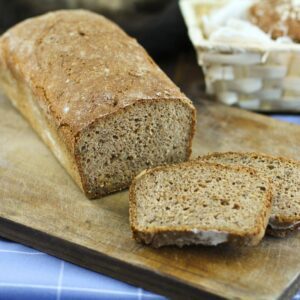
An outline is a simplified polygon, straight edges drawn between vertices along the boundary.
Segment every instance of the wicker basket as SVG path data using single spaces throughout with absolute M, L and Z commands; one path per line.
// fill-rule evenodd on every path
M 277 44 L 273 43 L 268 45 L 244 43 L 239 44 L 213 43 L 205 38 L 202 30 L 201 17 L 226 4 L 232 0 L 181 0 L 180 3 L 181 10 L 188 28 L 189 36 L 196 50 L 198 58 L 198 63 L 202 66 L 205 76 L 205 80 L 207 93 L 215 95 L 218 100 L 229 105 L 237 105 L 246 109 L 262 111 L 295 111 L 300 112 L 300 44 Z

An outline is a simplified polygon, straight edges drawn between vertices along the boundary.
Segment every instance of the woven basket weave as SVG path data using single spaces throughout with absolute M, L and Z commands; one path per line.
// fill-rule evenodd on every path
M 265 45 L 249 43 L 231 44 L 211 42 L 205 38 L 202 30 L 201 21 L 201 17 L 209 14 L 214 10 L 230 2 L 232 0 L 181 0 L 180 3 L 181 10 L 188 28 L 189 36 L 196 50 L 198 58 L 198 63 L 202 66 L 204 73 L 207 93 L 215 95 L 218 100 L 229 105 L 235 104 L 241 107 L 252 110 L 269 111 L 296 111 L 300 112 L 300 44 L 276 44 L 274 43 Z

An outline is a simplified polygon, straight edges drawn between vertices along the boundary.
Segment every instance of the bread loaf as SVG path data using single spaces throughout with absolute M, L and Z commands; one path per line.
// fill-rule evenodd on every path
M 130 222 L 134 238 L 138 241 L 157 247 L 168 245 L 174 245 L 181 246 L 194 244 L 215 245 L 226 243 L 241 245 L 257 245 L 264 235 L 271 210 L 271 200 L 272 196 L 269 181 L 257 175 L 255 170 L 243 167 L 232 167 L 215 164 L 205 163 L 195 160 L 175 165 L 159 167 L 143 172 L 135 178 L 130 188 Z
M 93 13 L 81 10 L 70 10 L 51 13 L 22 22 L 4 34 L 0 40 L 0 86 L 16 107 L 30 123 L 39 135 L 89 198 L 94 198 L 128 187 L 133 177 L 145 168 L 169 163 L 182 162 L 189 158 L 191 151 L 191 145 L 195 124 L 195 109 L 191 103 L 158 67 L 137 42 L 122 31 L 119 27 L 103 17 Z
M 300 42 L 300 8 L 299 1 L 289 0 L 259 0 L 254 2 L 254 4 L 250 7 L 249 12 L 249 18 L 251 22 L 255 24 L 268 34 L 270 34 L 273 39 L 276 39 L 283 36 L 288 36 L 296 42 Z
M 264 154 L 250 153 L 226 152 L 224 153 L 213 153 L 209 155 L 201 157 L 199 159 L 206 162 L 218 163 L 227 165 L 251 167 L 257 170 L 260 174 L 269 180 L 272 185 L 273 193 L 273 205 L 267 233 L 279 237 L 283 237 L 300 227 L 300 162 L 280 157 L 274 157 Z

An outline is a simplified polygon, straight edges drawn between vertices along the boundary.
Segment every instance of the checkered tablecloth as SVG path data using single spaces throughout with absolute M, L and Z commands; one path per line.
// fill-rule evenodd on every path
M 164 297 L 147 292 L 140 288 L 131 286 L 103 275 L 90 271 L 59 259 L 33 249 L 8 240 L 0 239 L 0 300 L 74 300 L 78 299 L 91 300 L 107 299 L 108 300 L 119 299 L 129 300 L 133 299 L 140 300 L 144 299 L 161 300 L 165 299 Z
M 93 272 L 56 258 L 35 250 L 13 242 L 4 239 L 0 239 L 0 300 L 75 300 L 79 299 L 90 300 L 103 299 L 111 300 L 116 299 L 121 300 L 125 299 L 129 300 L 133 299 L 140 300 L 152 299 L 159 300 L 165 299 L 164 297 L 150 293 L 140 288 L 131 286 L 103 275 Z M 300 116 L 277 116 L 276 114 L 275 118 L 291 122 L 300 124 Z M 300 292 L 292 300 L 300 300 Z

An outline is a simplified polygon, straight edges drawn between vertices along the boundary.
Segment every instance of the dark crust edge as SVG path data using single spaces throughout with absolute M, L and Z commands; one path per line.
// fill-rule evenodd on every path
M 138 176 L 136 176 L 131 185 L 129 191 L 129 219 L 133 237 L 136 241 L 156 247 L 155 242 L 153 245 L 153 240 L 157 238 L 161 234 L 169 234 L 171 235 L 175 232 L 186 233 L 191 232 L 191 228 L 182 226 L 180 229 L 167 229 L 169 228 L 147 230 L 138 228 L 137 221 L 137 216 L 136 212 L 137 210 L 136 195 L 135 191 L 137 182 L 145 176 L 157 172 L 177 168 L 193 166 L 195 164 L 203 166 L 210 166 L 218 168 L 233 170 L 240 172 L 244 172 L 256 177 L 267 183 L 267 189 L 265 193 L 265 204 L 263 210 L 256 220 L 256 226 L 252 231 L 242 234 L 237 232 L 219 229 L 220 232 L 224 232 L 228 234 L 228 240 L 226 243 L 238 246 L 254 246 L 258 244 L 264 236 L 271 212 L 272 204 L 272 188 L 269 181 L 259 176 L 256 170 L 247 167 L 239 166 L 228 166 L 214 163 L 202 162 L 197 159 L 178 164 L 175 164 L 167 166 L 160 166 L 155 168 L 142 171 Z
M 224 152 L 212 152 L 207 154 L 207 155 L 200 156 L 196 159 L 201 160 L 212 157 L 221 157 L 221 156 L 234 154 L 235 155 L 245 156 L 246 155 L 252 157 L 256 156 L 257 157 L 261 157 L 274 160 L 278 160 L 283 163 L 288 163 L 292 164 L 296 167 L 300 168 L 300 161 L 299 161 L 281 156 L 275 156 L 259 152 L 248 152 L 236 151 L 238 152 L 231 151 L 228 151 Z M 288 229 L 278 229 L 270 228 L 270 226 L 268 226 L 267 233 L 273 236 L 282 237 L 287 235 L 294 230 L 295 230 L 299 227 L 298 226 L 294 226 Z M 278 224 L 288 225 L 292 225 L 291 226 L 297 222 L 300 222 L 300 217 L 296 218 L 288 218 L 281 215 L 274 215 L 275 219 Z M 287 234 L 283 235 L 283 230 Z M 277 235 L 275 231 L 279 231 Z
M 269 225 L 267 228 L 266 233 L 271 236 L 273 237 L 282 238 L 289 236 L 296 233 L 300 230 L 300 223 L 296 223 L 298 224 L 291 224 L 291 227 L 286 229 L 275 229 L 273 228 Z
M 74 156 L 82 184 L 83 190 L 86 196 L 90 199 L 94 199 L 100 197 L 128 188 L 128 184 L 124 184 L 124 186 L 115 189 L 111 189 L 110 191 L 102 193 L 97 193 L 89 192 L 87 179 L 84 175 L 83 170 L 81 164 L 80 155 L 77 145 L 80 137 L 85 131 L 90 129 L 97 125 L 98 122 L 104 122 L 108 119 L 112 118 L 123 113 L 128 110 L 129 110 L 135 106 L 142 105 L 151 105 L 152 103 L 164 101 L 166 104 L 176 102 L 180 103 L 184 105 L 191 110 L 192 117 L 190 129 L 189 140 L 187 147 L 187 152 L 186 161 L 190 158 L 192 151 L 192 144 L 195 133 L 196 121 L 196 109 L 192 103 L 188 98 L 183 97 L 181 98 L 173 98 L 151 99 L 146 99 L 137 100 L 133 103 L 117 110 L 118 111 L 113 112 L 101 117 L 94 120 L 87 126 L 82 130 L 78 132 L 75 136 L 74 151 Z

